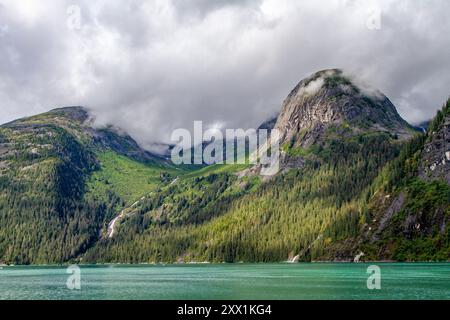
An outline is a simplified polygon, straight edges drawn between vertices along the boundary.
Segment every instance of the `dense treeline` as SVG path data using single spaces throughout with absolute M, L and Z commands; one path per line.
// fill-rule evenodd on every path
M 203 205 L 215 208 L 215 217 L 200 224 L 162 224 L 149 223 L 137 233 L 129 232 L 137 229 L 133 224 L 141 224 L 141 220 L 137 218 L 128 220 L 112 241 L 100 244 L 88 252 L 85 258 L 89 261 L 136 262 L 213 261 L 217 262 L 256 261 L 281 261 L 300 254 L 303 260 L 315 259 L 321 256 L 323 247 L 318 243 L 329 243 L 341 238 L 353 236 L 359 231 L 359 224 L 366 211 L 365 192 L 384 165 L 398 155 L 400 146 L 386 134 L 370 134 L 345 141 L 331 140 L 323 150 L 331 150 L 325 153 L 320 151 L 304 168 L 290 171 L 263 184 L 253 192 L 244 195 L 238 198 L 227 199 L 219 198 Z M 195 210 L 201 211 L 202 205 Z M 194 217 L 197 212 L 190 212 Z
M 18 128 L 1 128 L 1 142 L 5 151 L 0 160 L 5 168 L 0 174 L 0 262 L 16 264 L 59 263 L 65 262 L 77 257 L 86 251 L 97 239 L 99 227 L 106 209 L 104 204 L 85 201 L 85 179 L 97 166 L 93 153 L 68 131 L 50 124 L 28 125 L 23 124 Z
M 369 133 L 338 138 L 334 129 L 322 145 L 306 150 L 300 150 L 300 154 L 308 159 L 306 167 L 286 173 L 237 198 L 208 198 L 203 207 L 190 207 L 194 202 L 180 202 L 192 209 L 186 217 L 194 217 L 206 207 L 214 208 L 211 219 L 201 220 L 195 224 L 157 223 L 148 218 L 143 225 L 140 217 L 151 216 L 160 205 L 164 206 L 164 201 L 154 203 L 126 222 L 112 242 L 102 244 L 89 251 L 86 258 L 93 261 L 133 262 L 211 261 L 216 262 L 259 261 L 264 262 L 285 260 L 298 255 L 302 261 L 317 260 L 350 259 L 363 250 L 367 259 L 420 260 L 448 260 L 450 256 L 450 226 L 444 223 L 450 215 L 450 187 L 444 182 L 436 181 L 426 182 L 419 179 L 417 175 L 423 149 L 428 136 L 418 133 L 407 143 L 397 141 L 397 137 L 386 133 Z M 400 194 L 405 194 L 405 203 L 377 235 L 377 229 L 390 204 L 398 198 Z M 430 125 L 430 132 L 440 130 L 449 113 L 450 99 Z M 162 197 L 176 198 L 180 191 L 173 190 Z M 182 207 L 175 206 L 175 213 L 187 213 Z M 197 182 L 192 181 L 191 188 L 195 188 Z
M 424 180 L 418 177 L 419 167 L 423 165 L 422 160 L 425 145 L 432 140 L 434 134 L 443 129 L 443 124 L 450 119 L 450 98 L 430 124 L 427 135 L 419 135 L 413 138 L 403 149 L 400 155 L 385 168 L 373 185 L 373 190 L 379 191 L 380 196 L 373 199 L 369 205 L 371 206 L 370 219 L 375 219 L 386 213 L 386 209 L 380 210 L 383 206 L 379 197 L 383 196 L 393 199 L 387 204 L 391 204 L 402 199 L 402 207 L 392 218 L 389 224 L 384 227 L 375 238 L 367 239 L 362 246 L 369 259 L 386 259 L 398 261 L 448 261 L 450 257 L 450 226 L 448 222 L 450 218 L 450 187 L 446 181 L 437 179 Z M 444 153 L 440 156 L 445 157 Z
M 450 99 L 448 99 L 442 109 L 438 111 L 436 116 L 432 121 L 429 126 L 428 132 L 435 132 L 439 130 L 442 126 L 444 124 L 445 120 L 450 114 Z
M 159 190 L 152 196 L 143 201 L 137 217 L 142 217 L 149 220 L 144 224 L 167 225 L 200 224 L 212 218 L 217 214 L 226 210 L 229 203 L 243 194 L 249 187 L 248 183 L 239 188 L 232 184 L 237 180 L 235 175 L 225 174 L 214 174 L 204 177 L 197 177 L 187 182 L 182 181 L 169 187 L 164 190 Z
M 283 261 L 298 256 L 301 261 L 348 259 L 363 250 L 367 259 L 422 260 L 450 260 L 450 187 L 443 180 L 423 181 L 417 177 L 425 144 L 430 142 L 432 133 L 442 129 L 450 114 L 450 99 L 429 126 L 429 135 L 417 134 L 407 143 L 386 132 L 353 130 L 349 125 L 330 127 L 320 142 L 307 149 L 288 147 L 284 151 L 291 157 L 302 156 L 304 167 L 286 171 L 268 180 L 248 171 L 248 175 L 236 174 L 237 170 L 201 170 L 192 175 L 174 169 L 167 175 L 159 173 L 164 167 L 153 170 L 130 170 L 119 191 L 120 172 L 127 161 L 112 161 L 114 170 L 94 180 L 94 184 L 105 183 L 107 188 L 91 188 L 86 182 L 102 169 L 108 171 L 100 162 L 98 150 L 70 120 L 39 118 L 29 122 L 0 127 L 0 262 L 17 264 L 60 263 L 71 261 L 136 263 L 149 262 L 202 261 L 221 262 L 256 261 L 264 262 Z M 113 239 L 100 239 L 110 221 L 127 206 L 128 217 L 119 223 Z M 132 183 L 143 171 L 146 175 L 126 203 L 121 194 L 126 194 L 127 183 Z M 387 220 L 386 214 L 397 200 L 403 204 Z M 140 193 L 142 181 L 156 184 Z M 156 173 L 161 181 L 153 181 Z M 115 157 L 115 153 L 108 153 L 108 157 Z M 107 190 L 99 196 L 98 190 Z

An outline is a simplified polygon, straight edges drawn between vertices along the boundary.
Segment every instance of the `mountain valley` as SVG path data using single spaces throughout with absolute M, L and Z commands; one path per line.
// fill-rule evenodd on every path
M 341 70 L 323 70 L 301 81 L 284 102 L 276 119 L 270 119 L 260 127 L 281 131 L 281 172 L 270 178 L 261 177 L 250 164 L 197 166 L 175 166 L 167 157 L 143 150 L 131 137 L 114 127 L 96 128 L 88 111 L 81 107 L 62 108 L 0 126 L 0 263 L 13 264 L 112 263 L 136 263 L 354 261 L 450 261 L 450 99 L 430 124 L 426 132 L 418 131 L 401 118 L 391 101 L 381 93 L 358 87 Z

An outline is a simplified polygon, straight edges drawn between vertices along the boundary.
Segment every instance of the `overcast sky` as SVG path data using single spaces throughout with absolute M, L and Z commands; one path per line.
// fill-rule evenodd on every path
M 327 1 L 307 0 L 173 0 L 155 1 L 133 0 L 70 0 L 0 0 L 0 123 L 62 106 L 83 105 L 92 109 L 101 123 L 111 123 L 122 127 L 146 147 L 157 141 L 168 142 L 173 128 L 191 128 L 193 120 L 204 120 L 208 125 L 232 128 L 254 128 L 278 111 L 285 97 L 301 79 L 320 69 L 340 68 L 382 91 L 391 99 L 405 119 L 413 123 L 431 118 L 450 94 L 450 0 L 331 0 Z

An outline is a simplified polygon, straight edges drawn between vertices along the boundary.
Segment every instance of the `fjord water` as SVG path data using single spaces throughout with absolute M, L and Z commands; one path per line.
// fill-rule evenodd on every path
M 245 264 L 149 266 L 145 265 L 121 266 L 117 265 L 103 266 L 81 266 L 81 290 L 68 290 L 66 283 L 69 276 L 66 267 L 40 267 L 36 266 L 24 267 L 4 267 L 0 269 L 0 299 L 51 299 L 62 300 L 87 299 L 114 300 L 131 299 L 135 300 L 208 299 L 331 299 L 450 299 L 450 264 L 419 263 L 413 264 L 377 264 L 381 269 L 381 290 L 368 290 L 367 285 L 369 264 L 337 264 L 320 263 L 316 264 Z

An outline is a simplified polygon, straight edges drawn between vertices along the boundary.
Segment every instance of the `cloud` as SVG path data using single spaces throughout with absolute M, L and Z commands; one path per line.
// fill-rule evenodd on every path
M 91 0 L 76 1 L 80 11 L 80 28 L 68 28 L 67 21 L 72 17 L 66 10 L 75 2 L 67 0 L 0 0 L 0 121 L 4 122 L 60 106 L 83 105 L 90 107 L 100 123 L 111 123 L 125 129 L 143 145 L 149 147 L 155 142 L 168 142 L 172 131 L 177 128 L 192 128 L 193 120 L 204 120 L 207 126 L 219 123 L 228 128 L 254 128 L 278 111 L 284 98 L 299 81 L 317 70 L 339 68 L 389 96 L 404 118 L 412 123 L 431 118 L 449 95 L 450 69 L 448 58 L 450 51 L 450 22 L 446 16 L 450 9 L 450 2 L 443 0 L 417 1 L 413 0 L 331 0 L 324 3 L 319 1 L 255 0 L 240 1 L 186 0 L 125 0 L 121 1 Z M 366 24 L 378 11 L 380 30 L 371 30 Z
M 319 78 L 310 82 L 307 86 L 302 88 L 300 94 L 301 95 L 305 94 L 306 95 L 310 96 L 315 94 L 316 93 L 321 89 L 324 84 L 324 78 L 320 77 Z

